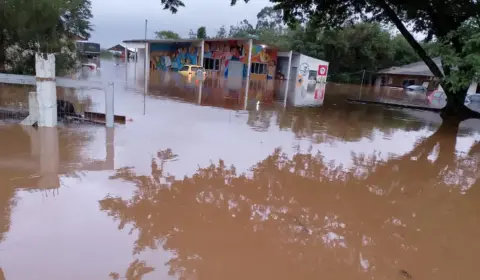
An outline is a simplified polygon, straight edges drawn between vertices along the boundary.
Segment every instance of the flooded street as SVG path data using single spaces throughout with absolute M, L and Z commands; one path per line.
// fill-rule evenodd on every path
M 248 98 L 233 92 L 230 98 L 218 97 L 206 81 L 201 96 L 196 86 L 183 85 L 184 89 L 156 84 L 154 75 L 149 93 L 145 98 L 140 75 L 129 68 L 127 84 L 123 67 L 104 61 L 100 74 L 92 79 L 115 82 L 115 113 L 126 116 L 129 121 L 112 129 L 86 125 L 59 126 L 55 129 L 23 127 L 17 124 L 0 124 L 0 280 L 29 279 L 207 279 L 211 280 L 236 279 L 433 279 L 438 280 L 475 279 L 477 274 L 477 254 L 480 250 L 480 164 L 480 120 L 468 120 L 455 127 L 443 125 L 438 113 L 393 109 L 376 106 L 346 103 L 344 98 L 377 98 L 373 89 L 327 84 L 323 99 L 311 96 L 289 97 L 285 108 L 283 96 L 269 96 L 252 90 Z M 101 107 L 105 97 L 97 91 L 84 93 L 91 107 Z M 382 95 L 394 99 L 400 94 Z

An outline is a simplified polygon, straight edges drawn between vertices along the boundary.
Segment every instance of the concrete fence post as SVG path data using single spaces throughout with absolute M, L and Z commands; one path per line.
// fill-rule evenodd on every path
M 37 93 L 35 92 L 29 92 L 28 104 L 29 112 L 29 116 L 22 121 L 21 124 L 29 126 L 34 125 L 37 121 L 38 123 L 39 115 L 39 110 L 37 97 Z
M 57 103 L 55 73 L 55 58 L 54 54 L 44 54 L 36 53 L 35 58 L 36 80 L 36 89 L 38 105 L 38 126 L 51 127 L 55 127 L 57 124 Z
M 112 83 L 107 85 L 105 92 L 105 109 L 106 127 L 114 127 L 114 83 Z

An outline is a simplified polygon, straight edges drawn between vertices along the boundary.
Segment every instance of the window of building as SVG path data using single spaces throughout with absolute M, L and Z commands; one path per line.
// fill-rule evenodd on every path
M 267 74 L 267 64 L 263 63 L 252 63 L 251 66 L 251 73 L 254 74 Z
M 220 60 L 218 59 L 208 58 L 204 58 L 204 65 L 203 65 L 206 70 L 215 70 L 215 71 L 220 69 Z
M 477 85 L 476 93 L 479 94 L 480 94 L 480 82 L 478 82 Z

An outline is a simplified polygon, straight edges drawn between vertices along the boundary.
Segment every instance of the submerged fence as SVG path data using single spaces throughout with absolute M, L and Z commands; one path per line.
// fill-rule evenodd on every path
M 23 122 L 28 125 L 27 117 L 34 115 L 37 112 L 49 110 L 55 113 L 58 121 L 65 123 L 88 123 L 103 124 L 109 126 L 113 126 L 113 102 L 114 88 L 113 84 L 103 83 L 98 81 L 78 80 L 66 78 L 55 78 L 54 83 L 56 97 L 54 102 L 44 102 L 36 95 L 39 77 L 24 75 L 17 75 L 0 73 L 0 123 L 14 123 Z

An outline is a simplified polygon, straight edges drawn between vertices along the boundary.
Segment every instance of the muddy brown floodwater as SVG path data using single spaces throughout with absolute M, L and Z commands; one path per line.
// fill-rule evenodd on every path
M 124 68 L 105 62 L 98 79 L 115 80 L 116 112 L 134 120 L 114 129 L 84 125 L 60 126 L 55 129 L 27 128 L 14 124 L 2 124 L 0 131 L 0 279 L 126 279 L 130 280 L 167 279 L 425 279 L 445 280 L 477 278 L 480 247 L 479 123 L 470 119 L 455 127 L 443 125 L 439 116 L 429 112 L 388 109 L 376 106 L 344 103 L 344 98 L 358 96 L 358 88 L 335 85 L 327 85 L 324 102 L 307 94 L 299 97 L 301 104 L 316 104 L 313 108 L 284 107 L 280 97 L 268 98 L 255 93 L 252 101 L 238 102 L 239 97 L 198 96 L 194 88 L 159 90 L 152 89 L 147 97 L 144 111 L 142 82 L 120 82 L 125 76 Z M 100 103 L 104 96 L 91 94 L 92 104 Z

